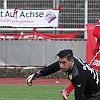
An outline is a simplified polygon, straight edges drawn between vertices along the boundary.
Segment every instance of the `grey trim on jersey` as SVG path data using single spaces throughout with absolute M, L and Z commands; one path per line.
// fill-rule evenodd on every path
M 77 65 L 74 65 L 73 71 L 72 74 L 74 78 L 76 76 L 79 75 L 78 69 L 79 68 L 75 67 Z

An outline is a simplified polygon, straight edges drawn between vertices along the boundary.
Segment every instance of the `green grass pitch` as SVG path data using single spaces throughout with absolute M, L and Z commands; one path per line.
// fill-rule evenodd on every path
M 61 96 L 60 91 L 64 89 L 65 88 L 67 87 L 65 86 L 35 86 L 19 85 L 0 85 L 0 100 L 63 100 L 63 98 Z M 73 92 L 69 95 L 68 100 L 75 100 L 74 98 L 74 94 Z

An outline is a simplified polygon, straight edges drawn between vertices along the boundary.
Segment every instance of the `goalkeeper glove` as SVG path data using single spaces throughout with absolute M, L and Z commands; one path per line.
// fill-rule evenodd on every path
M 28 86 L 31 86 L 32 84 L 32 80 L 41 76 L 41 73 L 39 71 L 35 73 L 36 74 L 29 75 L 27 79 L 26 80 Z
M 64 89 L 64 90 L 61 91 L 61 94 L 64 100 L 67 100 L 68 99 L 69 91 Z

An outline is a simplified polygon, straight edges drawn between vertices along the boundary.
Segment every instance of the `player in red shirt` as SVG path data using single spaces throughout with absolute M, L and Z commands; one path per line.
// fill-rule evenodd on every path
M 95 26 L 94 30 L 93 31 L 93 36 L 97 38 L 96 50 L 95 53 L 97 53 L 99 49 L 98 49 L 100 46 L 100 18 L 99 20 Z
M 100 72 L 100 18 L 99 20 L 95 26 L 92 34 L 97 40 L 96 45 L 94 51 L 94 56 L 90 63 L 90 65 L 94 68 L 99 72 Z

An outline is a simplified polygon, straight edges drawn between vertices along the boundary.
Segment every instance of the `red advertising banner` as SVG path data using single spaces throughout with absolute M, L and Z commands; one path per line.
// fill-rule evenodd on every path
M 65 38 L 69 39 L 73 39 L 76 38 L 76 37 L 78 33 L 79 32 L 76 32 L 68 34 L 45 34 L 36 32 L 35 34 L 39 40 L 40 39 L 42 38 L 45 39 L 67 39 Z
M 96 25 L 88 24 L 86 25 L 87 29 L 87 37 L 86 50 L 86 59 L 87 63 L 90 63 L 92 59 L 94 56 L 94 50 L 96 43 L 96 39 L 92 34 L 93 30 L 95 26 Z
M 15 35 L 10 36 L 12 35 L 8 35 L 0 34 L 0 39 L 72 39 L 76 38 L 76 37 L 78 33 L 79 32 L 76 32 L 68 34 L 57 34 L 59 35 L 55 34 L 45 34 L 37 32 L 32 32 L 34 33 L 19 35 L 21 34 Z

